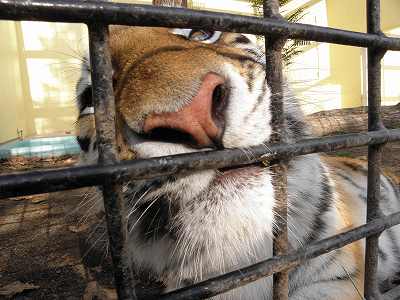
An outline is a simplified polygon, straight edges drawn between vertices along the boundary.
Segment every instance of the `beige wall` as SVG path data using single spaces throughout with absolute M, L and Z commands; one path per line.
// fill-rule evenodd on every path
M 344 107 L 358 106 L 362 105 L 362 95 L 361 80 L 362 70 L 361 65 L 363 48 L 352 47 L 339 45 L 331 45 L 330 50 L 331 76 L 328 81 L 341 86 L 341 106 Z M 344 6 L 342 1 L 327 0 L 327 7 L 328 25 L 331 27 L 361 32 L 365 31 L 366 25 L 366 20 L 365 1 L 361 0 L 348 0 Z
M 364 81 L 363 75 L 365 74 L 366 62 L 366 50 L 362 48 L 330 44 L 312 43 L 303 54 L 296 58 L 295 64 L 288 69 L 288 77 L 295 82 L 295 86 L 306 104 L 307 111 L 311 112 L 326 109 L 352 107 L 366 104 Z M 306 16 L 302 22 L 317 25 L 362 32 L 366 32 L 366 8 L 364 0 L 349 0 L 345 1 L 331 0 L 324 0 L 302 1 L 298 0 L 299 4 L 309 6 Z M 381 2 L 381 9 L 382 29 L 386 31 L 395 27 L 400 27 L 400 19 L 397 15 L 400 11 L 400 0 L 386 0 Z M 396 97 L 387 98 L 383 95 L 383 104 L 392 104 Z M 385 77 L 386 83 L 393 78 L 393 69 L 391 75 Z M 397 98 L 400 103 L 400 93 Z M 391 91 L 391 95 L 398 93 Z M 391 59 L 392 63 L 396 59 Z
M 382 0 L 381 3 L 381 13 L 383 17 L 381 19 L 382 27 L 383 31 L 391 30 L 392 29 L 400 26 L 400 1 L 398 0 Z
M 22 129 L 24 137 L 28 137 L 36 135 L 60 135 L 73 133 L 77 112 L 75 100 L 75 85 L 80 75 L 80 59 L 87 51 L 86 29 L 84 25 L 75 24 L 36 22 L 0 22 L 0 32 L 3 41 L 8 41 L 0 45 L 0 66 L 6 70 L 6 75 L 0 83 L 0 87 L 3 92 L 0 95 L 0 124 L 3 129 L 0 132 L 0 143 L 16 138 L 17 128 Z
M 365 104 L 365 90 L 363 90 L 363 69 L 366 68 L 366 50 L 361 48 L 331 45 L 331 61 L 334 72 L 332 76 L 336 82 L 340 83 L 343 88 L 342 99 L 342 107 L 350 107 Z M 355 0 L 347 1 L 345 6 L 340 5 L 340 1 L 330 0 L 327 2 L 328 22 L 329 26 L 342 29 L 366 32 L 366 12 L 365 1 L 361 0 Z M 381 24 L 382 30 L 386 32 L 392 28 L 400 26 L 400 20 L 399 16 L 400 10 L 400 1 L 396 0 L 386 0 L 381 2 Z M 385 105 L 385 98 L 383 102 Z
M 75 85 L 80 75 L 80 69 L 81 59 L 87 52 L 87 37 L 86 26 L 78 24 L 37 22 L 21 22 L 21 33 L 23 37 L 23 60 L 26 65 L 26 70 L 28 78 L 28 88 L 30 92 L 32 107 L 32 117 L 35 129 L 37 135 L 57 135 L 69 133 L 74 131 L 74 125 L 77 115 L 75 99 Z
M 16 30 L 14 22 L 0 21 L 0 35 L 3 41 L 8 41 L 1 43 L 0 49 L 0 65 L 3 73 L 2 78 L 0 81 L 0 124 L 1 128 L 0 133 L 0 143 L 9 140 L 17 138 L 17 130 L 26 130 L 26 125 L 23 118 L 20 117 L 24 115 L 23 96 L 21 82 L 21 74 Z

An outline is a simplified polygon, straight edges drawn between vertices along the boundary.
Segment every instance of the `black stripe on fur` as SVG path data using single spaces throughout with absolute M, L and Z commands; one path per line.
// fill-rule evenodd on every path
M 82 151 L 87 152 L 89 151 L 90 143 L 90 138 L 88 137 L 79 137 L 78 135 L 77 140 L 77 141 Z
M 234 41 L 236 43 L 245 44 L 249 44 L 251 43 L 250 38 L 249 40 L 246 36 L 242 35 L 239 35 L 241 36 L 236 37 Z
M 84 111 L 85 108 L 94 106 L 93 105 L 92 96 L 92 91 L 91 86 L 87 86 L 84 90 L 77 98 L 78 100 L 79 111 L 81 114 L 83 110 Z
M 306 237 L 305 245 L 314 242 L 320 238 L 322 233 L 326 230 L 326 223 L 324 219 L 326 212 L 328 212 L 332 205 L 334 199 L 333 194 L 332 188 L 330 185 L 328 177 L 324 173 L 324 171 L 321 166 L 321 172 L 322 180 L 321 178 L 322 190 L 319 199 L 317 210 L 314 216 L 315 216 L 312 224 L 310 232 L 307 238 Z

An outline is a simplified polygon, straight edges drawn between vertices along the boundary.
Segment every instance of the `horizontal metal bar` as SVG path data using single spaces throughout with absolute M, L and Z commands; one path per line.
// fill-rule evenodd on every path
M 370 46 L 384 48 L 390 50 L 400 50 L 400 39 L 373 34 L 369 34 L 296 23 L 291 23 L 270 18 L 266 19 L 254 17 L 177 8 L 163 8 L 146 5 L 141 5 L 87 1 L 55 0 L 0 0 L 0 19 L 15 20 L 35 20 L 57 22 L 76 22 L 80 23 L 95 22 L 101 22 L 109 24 L 115 24 L 139 26 L 194 28 L 247 33 L 262 35 L 269 34 L 284 35 L 288 38 L 299 39 L 364 47 Z
M 0 198 L 63 190 L 103 184 L 104 180 L 112 176 L 118 179 L 148 179 L 176 173 L 184 173 L 190 171 L 252 164 L 262 161 L 271 161 L 278 159 L 319 152 L 328 152 L 353 147 L 390 142 L 400 140 L 400 129 L 392 129 L 371 132 L 352 134 L 347 134 L 321 138 L 306 139 L 293 144 L 260 145 L 246 149 L 229 149 L 217 151 L 206 151 L 147 159 L 122 162 L 112 165 L 97 165 L 65 168 L 54 170 L 44 170 L 20 173 L 0 175 Z
M 400 223 L 400 212 L 376 219 L 366 224 L 348 231 L 317 242 L 297 250 L 286 255 L 276 256 L 258 263 L 196 284 L 189 287 L 180 289 L 160 296 L 159 299 L 166 300 L 191 299 L 202 299 L 211 297 L 252 282 L 259 279 L 273 274 L 289 268 L 292 268 L 302 263 L 307 259 L 311 259 L 339 248 L 370 235 L 374 235 Z

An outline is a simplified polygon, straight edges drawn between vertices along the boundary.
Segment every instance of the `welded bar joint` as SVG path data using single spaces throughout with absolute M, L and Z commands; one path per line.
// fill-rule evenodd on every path
M 271 142 L 276 143 L 286 143 L 284 132 L 287 125 L 283 104 L 283 88 L 282 53 L 286 38 L 284 35 L 265 35 L 266 79 L 271 91 L 271 100 L 270 109 L 272 116 L 271 124 L 272 128 Z M 273 240 L 273 256 L 285 255 L 288 250 L 287 202 L 287 161 L 282 159 L 279 163 L 270 168 L 273 175 L 272 179 L 274 188 L 275 205 L 274 210 L 275 222 L 273 230 L 274 237 Z M 273 300 L 288 300 L 288 288 L 289 270 L 283 270 L 273 275 Z M 280 21 L 284 21 L 279 12 L 279 0 L 264 0 L 263 5 L 264 18 L 270 18 Z
M 109 165 L 118 162 L 115 129 L 115 107 L 112 83 L 112 73 L 111 58 L 108 45 L 108 26 L 103 24 L 92 23 L 88 25 L 89 33 L 89 43 L 94 109 L 95 107 L 95 120 L 99 159 L 99 164 L 104 165 Z M 115 176 L 110 176 L 112 177 L 104 178 L 102 188 L 107 225 L 110 251 L 113 263 L 114 278 L 118 296 L 120 300 L 137 299 L 133 287 L 133 276 L 131 268 L 131 262 L 128 249 L 128 237 L 126 213 L 124 203 L 122 187 Z

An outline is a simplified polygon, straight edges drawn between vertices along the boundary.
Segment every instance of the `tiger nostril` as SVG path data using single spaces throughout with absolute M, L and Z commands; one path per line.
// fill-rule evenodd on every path
M 215 87 L 215 88 L 212 95 L 212 116 L 214 120 L 220 128 L 224 128 L 225 118 L 225 116 L 224 116 L 227 103 L 228 93 L 227 88 L 224 84 L 220 84 Z
M 208 73 L 203 79 L 202 83 L 197 93 L 191 100 L 189 104 L 185 105 L 177 111 L 156 113 L 150 114 L 145 118 L 143 126 L 143 132 L 154 139 L 161 139 L 164 141 L 173 141 L 191 145 L 196 148 L 218 148 L 222 147 L 222 136 L 225 126 L 225 110 L 228 100 L 228 90 L 226 87 L 224 78 L 214 73 Z
M 163 141 L 171 143 L 176 143 L 185 144 L 193 146 L 197 145 L 196 144 L 196 142 L 194 138 L 188 133 L 177 129 L 164 127 L 156 127 L 144 135 L 147 138 L 151 140 L 158 141 Z

